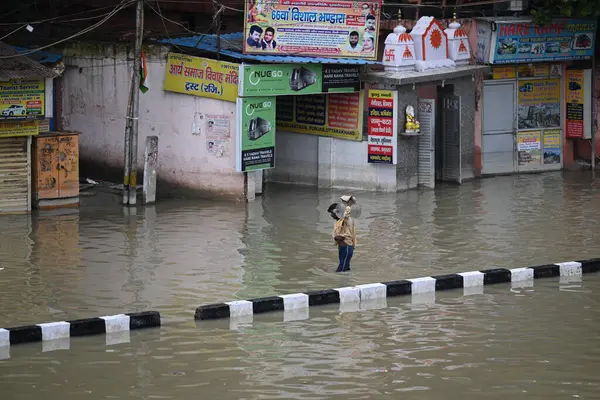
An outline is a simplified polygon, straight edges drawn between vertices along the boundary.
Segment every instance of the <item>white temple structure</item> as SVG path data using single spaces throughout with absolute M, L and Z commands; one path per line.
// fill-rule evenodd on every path
M 467 34 L 462 28 L 460 23 L 457 22 L 455 13 L 453 20 L 444 31 L 448 38 L 448 57 L 455 62 L 456 65 L 468 65 L 471 57 L 470 47 Z
M 433 17 L 424 17 L 420 18 L 411 32 L 411 36 L 414 37 L 416 54 L 416 71 L 422 71 L 429 69 L 448 67 L 455 67 L 454 61 L 448 58 L 448 37 L 442 28 L 441 24 Z
M 455 15 L 453 20 L 444 31 L 440 23 L 433 17 L 421 17 L 409 34 L 407 29 L 399 22 L 393 32 L 388 35 L 385 41 L 385 48 L 383 60 L 384 69 L 391 72 L 410 71 L 424 71 L 430 69 L 451 68 L 470 64 L 471 52 L 467 34 L 458 22 Z
M 383 63 L 385 71 L 399 71 L 414 70 L 416 62 L 415 57 L 415 48 L 414 41 L 411 35 L 406 33 L 406 29 L 400 22 L 386 38 Z

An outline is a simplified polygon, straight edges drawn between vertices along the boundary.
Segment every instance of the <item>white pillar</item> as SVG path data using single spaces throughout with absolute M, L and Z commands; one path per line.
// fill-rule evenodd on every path
M 334 174 L 333 170 L 334 158 L 334 145 L 333 138 L 327 137 L 319 137 L 318 144 L 318 187 L 324 187 L 328 188 L 333 186 Z

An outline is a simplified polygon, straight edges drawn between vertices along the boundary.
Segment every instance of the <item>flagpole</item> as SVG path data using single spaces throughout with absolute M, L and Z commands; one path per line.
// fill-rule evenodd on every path
M 141 73 L 141 59 L 143 35 L 143 23 L 144 17 L 143 0 L 138 0 L 136 7 L 136 35 L 134 61 L 134 89 L 132 105 L 131 133 L 130 146 L 130 161 L 129 192 L 129 200 L 128 204 L 132 206 L 136 205 L 137 193 L 137 159 L 139 116 L 139 97 Z

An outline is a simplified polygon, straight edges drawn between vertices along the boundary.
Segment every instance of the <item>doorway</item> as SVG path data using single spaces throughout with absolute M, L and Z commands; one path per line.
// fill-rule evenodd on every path
M 485 82 L 483 90 L 482 147 L 482 157 L 483 161 L 482 170 L 482 175 L 514 173 L 515 169 L 516 125 L 516 81 L 505 81 L 503 82 Z
M 462 183 L 462 176 L 461 131 L 460 127 L 461 119 L 461 97 L 454 94 L 454 85 L 445 85 L 436 87 L 435 99 L 420 99 L 418 107 L 422 134 L 419 138 L 418 147 L 418 161 L 419 187 L 434 188 L 436 181 Z
M 436 180 L 446 182 L 462 183 L 462 174 L 461 131 L 460 127 L 461 123 L 461 97 L 454 94 L 454 85 L 445 85 L 443 86 L 438 86 L 437 94 L 438 114 L 439 115 L 438 134 L 436 134 L 436 154 L 438 155 L 436 159 Z

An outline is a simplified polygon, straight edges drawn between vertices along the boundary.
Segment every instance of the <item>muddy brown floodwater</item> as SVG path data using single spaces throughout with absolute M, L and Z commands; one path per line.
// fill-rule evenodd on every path
M 333 221 L 325 209 L 343 192 L 270 185 L 263 197 L 250 205 L 188 200 L 162 200 L 154 206 L 129 210 L 119 205 L 119 197 L 98 188 L 96 196 L 83 197 L 80 210 L 37 213 L 27 216 L 0 216 L 3 239 L 0 243 L 0 327 L 155 309 L 161 312 L 165 326 L 159 330 L 131 333 L 131 342 L 106 348 L 103 337 L 71 340 L 70 350 L 42 353 L 39 344 L 11 347 L 11 358 L 0 362 L 0 392 L 15 400 L 44 395 L 50 399 L 74 398 L 87 394 L 92 398 L 196 398 L 199 393 L 224 398 L 413 398 L 428 390 L 427 398 L 471 398 L 508 396 L 526 398 L 599 398 L 600 350 L 597 328 L 600 284 L 597 278 L 587 276 L 575 290 L 560 290 L 558 280 L 536 282 L 534 291 L 513 292 L 505 285 L 488 289 L 484 295 L 465 297 L 456 292 L 440 295 L 434 304 L 417 305 L 390 299 L 385 309 L 340 314 L 334 306 L 312 311 L 309 320 L 282 323 L 280 316 L 265 316 L 232 331 L 224 321 L 195 325 L 192 314 L 197 305 L 233 300 L 495 267 L 514 267 L 598 257 L 600 249 L 600 181 L 584 173 L 551 173 L 485 179 L 458 186 L 442 185 L 433 191 L 424 190 L 390 194 L 354 192 L 363 209 L 357 224 L 359 244 L 349 274 L 335 274 L 337 253 L 329 238 Z

